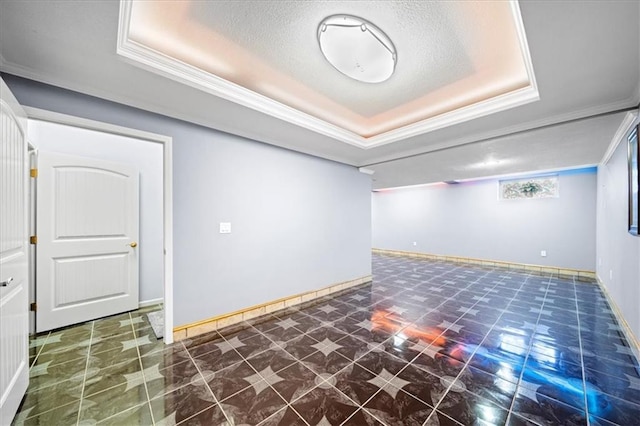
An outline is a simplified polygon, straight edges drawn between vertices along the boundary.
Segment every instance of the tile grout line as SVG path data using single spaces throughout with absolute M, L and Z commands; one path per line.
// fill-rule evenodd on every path
M 435 311 L 449 301 L 454 300 L 457 295 L 473 286 L 475 284 L 479 282 L 479 280 L 493 272 L 495 272 L 495 268 L 487 270 L 487 271 L 475 280 L 471 282 L 465 287 L 459 290 L 454 294 L 445 299 L 437 306 L 433 308 L 428 312 L 419 317 L 416 321 Z M 377 419 L 377 417 L 370 413 L 364 406 L 377 394 L 382 390 L 379 390 L 360 406 L 363 411 Z M 495 327 L 495 325 L 506 311 L 515 296 L 514 294 L 509 304 L 505 309 L 501 310 L 501 315 L 496 320 L 489 330 L 487 334 Z M 440 404 L 441 400 L 433 407 L 433 410 L 425 421 L 425 424 L 437 413 L 437 408 Z M 410 361 L 406 365 L 399 373 L 394 376 L 395 378 L 399 374 L 428 348 L 432 346 L 431 344 L 418 354 Z M 457 266 L 456 268 L 442 273 L 435 277 L 434 278 L 442 277 L 444 275 L 449 274 L 457 270 L 462 268 L 462 266 Z M 464 369 L 464 367 L 452 382 L 442 396 L 446 395 Z M 505 281 L 503 274 L 499 282 L 493 285 L 492 290 Z M 469 309 L 471 309 L 481 301 L 477 300 Z M 442 336 L 448 329 L 443 330 L 438 337 Z M 420 286 L 420 282 L 411 288 L 414 289 Z M 434 280 L 432 278 L 424 283 L 426 284 Z M 490 291 L 486 291 L 485 296 L 493 292 Z M 518 290 L 519 292 L 525 282 L 523 282 Z M 463 314 L 453 323 L 455 324 L 464 314 Z M 470 359 L 474 355 L 477 350 L 468 358 Z M 444 284 L 439 287 L 448 287 Z M 387 381 L 387 385 L 391 383 Z M 427 406 L 431 406 L 428 403 Z M 355 414 L 354 412 L 351 417 Z
M 51 331 L 48 331 L 44 342 L 37 352 L 32 363 L 30 364 L 29 369 L 31 370 L 35 364 L 43 350 L 51 335 Z
M 502 275 L 507 274 L 514 272 L 520 275 L 525 275 L 525 280 L 521 284 L 517 292 L 511 299 L 508 306 L 504 309 L 501 310 L 501 314 L 490 328 L 489 333 L 493 330 L 500 319 L 506 312 L 508 308 L 514 300 L 518 292 L 522 291 L 523 286 L 526 284 L 527 280 L 536 277 L 540 277 L 537 275 L 533 275 L 530 271 L 525 273 L 522 271 L 502 271 L 498 269 L 494 268 L 486 272 L 484 276 L 488 275 L 489 273 L 496 272 L 503 272 Z M 548 281 L 547 286 L 545 290 L 545 297 L 540 307 L 541 311 L 544 306 L 544 302 L 548 293 L 550 282 L 553 278 L 553 275 L 548 277 Z M 439 406 L 441 401 L 439 401 L 434 408 L 434 412 L 428 417 L 427 422 L 434 414 L 435 416 L 437 406 Z M 538 313 L 538 318 L 536 322 L 536 329 L 538 324 L 541 317 L 542 313 Z M 447 393 L 455 381 L 455 379 L 446 391 L 443 395 Z M 501 282 L 505 282 L 505 277 L 501 277 Z M 492 289 L 494 289 L 501 284 L 497 283 L 499 284 L 494 285 Z M 515 385 L 517 386 L 520 381 L 521 377 L 520 377 Z M 472 282 L 474 283 L 478 282 L 480 278 Z M 477 350 L 476 349 L 469 359 L 474 355 Z M 462 372 L 462 371 L 456 376 L 456 380 Z M 527 355 L 530 349 L 531 343 L 528 348 Z M 464 370 L 468 366 L 468 362 L 463 369 Z M 488 290 L 486 294 L 493 293 Z M 477 301 L 472 307 L 476 305 L 480 301 Z M 469 285 L 462 290 L 468 289 Z M 446 300 L 450 300 L 453 296 L 452 296 Z M 442 304 L 437 307 L 434 310 L 441 306 Z M 445 329 L 441 335 L 446 331 Z M 509 409 L 509 416 L 511 409 Z M 541 278 L 545 278 L 543 275 Z M 418 288 L 418 285 L 414 286 Z M 537 330 L 533 330 L 534 333 Z M 460 318 L 455 321 L 457 322 Z M 507 421 L 508 419 L 510 417 L 507 417 Z M 526 364 L 526 357 L 525 362 Z M 460 268 L 455 268 L 458 269 Z M 452 270 L 453 271 L 456 269 Z M 485 338 L 486 340 L 486 335 Z M 513 406 L 513 401 L 512 404 Z
M 450 296 L 445 299 L 438 305 L 426 313 L 417 318 L 415 321 L 411 321 L 403 327 L 396 331 L 394 334 L 403 330 L 410 326 L 411 324 L 420 319 L 433 312 L 450 300 L 454 300 L 455 296 L 464 291 L 473 285 L 473 283 L 469 283 L 465 288 L 458 290 L 454 295 Z M 358 336 L 352 333 L 346 333 L 342 332 L 347 336 L 350 336 L 365 343 L 370 343 L 363 340 Z M 360 359 L 369 353 L 373 351 L 373 349 L 363 354 L 355 360 L 349 360 L 355 364 Z M 409 364 L 416 358 L 421 354 L 419 353 L 411 361 L 401 360 Z M 442 331 L 437 337 L 439 337 L 446 332 L 448 328 Z M 388 340 L 387 338 L 384 342 L 381 342 L 377 345 L 378 347 L 391 338 L 390 336 Z M 363 366 L 360 366 L 364 369 L 371 372 L 370 370 Z M 383 300 L 394 298 L 391 296 L 384 299 Z M 413 289 L 416 288 L 419 284 L 411 288 Z M 341 330 L 335 329 L 341 332 Z M 394 355 L 389 354 L 393 357 Z
M 257 423 L 256 426 L 260 426 L 264 424 L 278 413 L 283 410 L 290 409 L 300 418 L 305 425 L 309 426 L 309 424 L 298 412 L 295 408 L 290 405 L 290 403 L 285 401 L 286 403 L 284 407 L 279 410 L 278 410 L 262 420 Z M 306 393 L 303 395 L 299 396 L 296 400 L 300 398 L 305 395 L 306 395 Z M 275 392 L 279 395 L 277 391 Z
M 549 277 L 542 304 L 541 303 L 540 312 L 536 321 L 535 328 L 532 332 L 532 337 L 527 349 L 526 353 L 520 374 L 516 386 L 516 391 L 510 405 L 505 423 L 509 423 L 513 413 L 513 409 L 519 388 L 523 379 L 527 361 L 528 361 L 534 342 L 533 339 L 537 332 L 538 327 L 542 314 L 543 309 L 546 302 L 547 296 L 549 292 L 549 288 L 551 285 L 551 280 L 553 279 L 553 275 Z
M 415 323 L 429 314 L 435 311 L 449 301 L 455 300 L 455 296 L 467 290 L 480 279 L 488 274 L 491 271 L 489 271 L 482 276 L 478 278 L 478 280 L 472 282 L 462 289 L 459 290 L 454 294 L 446 298 L 438 305 L 432 308 L 427 312 L 419 317 L 414 321 L 410 323 Z M 407 365 L 411 363 L 418 357 L 427 349 L 433 345 L 429 343 L 429 345 L 409 361 L 404 360 L 402 361 L 406 361 Z M 451 327 L 448 327 L 441 332 L 436 338 L 436 339 L 444 335 L 444 333 Z M 476 301 L 470 308 L 470 309 L 478 303 L 480 301 Z M 399 330 L 397 331 L 401 331 L 407 328 L 410 324 Z M 452 323 L 453 326 L 457 321 L 462 315 Z M 360 359 L 367 354 L 365 353 L 357 359 Z M 411 288 L 413 289 L 417 288 L 419 284 Z M 441 286 L 446 288 L 446 285 Z M 358 338 L 357 335 L 353 337 Z M 354 363 L 358 361 L 355 359 Z M 363 366 L 363 368 L 367 368 Z
M 147 397 L 147 402 L 150 413 L 152 424 L 155 425 L 155 420 L 151 404 L 151 401 L 148 389 L 147 382 L 144 372 L 144 366 L 142 362 L 138 341 L 137 342 L 138 337 L 133 323 L 133 319 L 130 311 L 128 314 L 129 316 L 130 324 L 135 342 L 136 346 L 136 350 L 138 357 L 139 364 L 140 368 L 146 395 Z
M 580 317 L 578 302 L 578 296 L 575 281 L 575 277 L 573 282 L 574 290 L 574 295 L 575 301 L 576 313 L 578 324 L 578 339 L 580 351 L 580 359 L 582 378 L 583 394 L 583 398 L 585 405 L 585 413 L 587 424 L 589 426 L 591 422 L 589 412 L 589 403 L 587 395 L 586 376 L 584 361 L 584 357 L 582 340 L 581 335 L 582 328 L 581 324 Z
M 534 328 L 533 330 L 532 337 L 538 334 L 538 329 L 540 322 L 544 319 L 542 309 L 543 311 L 544 307 L 549 305 L 551 291 L 551 281 L 553 281 L 553 276 L 540 276 L 529 271 L 526 272 L 522 271 L 510 271 L 525 278 L 523 282 L 519 278 L 513 281 L 520 281 L 520 287 L 516 293 L 510 298 L 509 302 L 505 308 L 500 310 L 500 313 L 497 318 L 493 325 L 489 327 L 489 331 L 485 335 L 481 342 L 485 341 L 489 333 L 493 330 L 499 330 L 499 326 L 497 329 L 496 326 L 497 322 L 507 314 L 511 312 L 507 312 L 509 308 L 515 300 L 517 295 L 525 289 L 525 285 L 530 286 L 527 283 L 528 279 L 532 279 L 535 284 L 535 278 L 540 278 L 543 285 L 546 279 L 548 278 L 547 285 L 544 291 L 544 297 L 541 302 L 540 307 L 541 312 L 538 313 Z M 447 297 L 435 308 L 429 310 L 429 312 L 437 311 L 438 307 L 441 307 L 443 304 L 455 299 L 455 296 L 461 292 L 470 288 L 475 284 L 478 284 L 482 276 L 467 285 L 464 289 L 459 291 L 452 296 Z M 526 350 L 524 359 L 524 363 L 529 359 L 533 349 L 533 340 L 526 346 L 528 347 L 522 349 Z M 356 409 L 346 421 L 350 418 L 357 412 L 361 410 L 366 413 L 373 416 L 374 418 L 378 418 L 368 412 L 364 407 L 365 406 L 354 402 Z M 304 332 L 298 329 L 300 331 L 300 335 L 307 335 L 308 332 L 318 329 L 320 327 L 333 327 L 336 321 L 329 323 L 324 323 L 314 329 L 308 330 Z M 403 289 L 399 285 L 395 290 L 400 290 L 400 293 L 405 294 L 412 289 L 418 288 L 421 284 L 416 284 L 409 288 Z M 464 312 L 453 322 L 456 323 L 461 320 L 468 311 L 480 303 L 480 301 L 475 301 L 467 310 L 467 312 Z M 285 401 L 286 405 L 282 408 L 275 413 L 291 408 L 294 413 L 299 414 L 292 406 L 293 401 L 289 402 Z M 469 360 L 476 354 L 478 348 L 472 353 L 467 362 L 463 367 L 463 371 L 470 368 Z M 508 410 L 507 420 L 511 418 L 515 418 L 516 416 L 511 417 L 512 413 L 511 409 L 514 407 L 515 396 L 511 403 L 511 406 Z M 523 369 L 518 379 L 517 378 L 516 389 L 520 386 L 520 382 L 523 380 L 524 370 L 524 366 L 523 364 Z M 259 330 L 254 327 L 254 331 L 263 336 L 267 338 L 268 340 L 274 342 L 271 338 Z M 236 353 L 240 356 L 240 359 L 246 362 L 247 358 L 242 355 L 238 350 L 238 348 L 233 348 Z M 183 346 L 191 360 L 191 361 L 195 363 L 195 360 L 190 353 L 186 347 L 183 342 Z M 348 333 L 342 330 L 338 330 L 348 336 L 353 336 L 354 338 L 358 338 L 351 333 Z M 200 369 L 196 364 L 196 368 L 203 379 L 205 377 Z M 307 316 L 313 318 L 312 316 L 307 313 L 300 310 L 299 313 Z M 227 342 L 229 341 L 225 336 L 220 333 L 217 334 L 224 339 L 223 340 Z M 274 413 L 265 419 L 262 419 L 261 422 L 262 423 L 273 417 Z M 206 408 L 188 418 L 192 418 L 200 413 L 201 413 L 209 408 Z M 394 296 L 388 296 L 382 300 L 392 300 Z M 498 288 L 500 284 L 493 284 L 492 290 Z M 304 392 L 306 393 L 294 399 L 294 402 L 308 393 L 309 392 Z M 436 414 L 432 413 L 428 416 L 427 420 L 431 419 L 434 415 Z M 293 359 L 298 362 L 302 362 L 295 356 L 293 356 Z M 584 373 L 584 363 L 583 366 L 583 387 L 585 378 Z M 256 368 L 250 365 L 252 370 L 257 373 Z M 219 404 L 219 402 L 214 394 L 214 401 Z M 441 278 L 447 273 L 443 273 L 437 276 Z M 394 275 L 394 277 L 402 277 L 402 274 Z M 457 380 L 461 375 L 462 371 L 456 376 Z M 408 269 L 402 273 L 410 273 L 410 270 Z M 490 291 L 485 291 L 484 294 L 489 295 Z M 446 390 L 445 394 L 450 390 L 452 385 Z M 441 285 L 441 287 L 446 288 L 449 286 L 447 285 Z M 442 401 L 438 401 L 437 406 L 440 406 Z M 490 271 L 482 275 L 487 276 L 491 271 Z M 580 330 L 580 322 L 578 325 L 578 333 Z M 574 296 L 576 292 L 576 288 L 574 286 Z M 332 299 L 327 301 L 330 303 L 333 303 Z M 446 332 L 449 328 L 446 328 L 442 333 Z M 222 410 L 224 415 L 228 418 L 226 413 Z M 501 281 L 506 283 L 504 278 L 502 278 Z M 421 318 L 425 316 L 427 314 L 422 314 Z M 580 345 L 580 349 L 582 352 L 582 345 Z M 408 364 L 411 362 L 402 361 Z M 577 304 L 577 299 L 573 302 Z M 247 325 L 252 326 L 252 324 L 247 323 Z M 257 374 L 264 379 L 261 374 Z M 427 281 L 433 283 L 433 280 Z M 184 419 L 183 421 L 187 421 L 189 419 Z M 370 400 L 366 400 L 365 404 L 369 401 Z M 410 287 L 412 283 L 408 283 Z M 492 283 L 488 283 L 487 287 Z M 347 303 L 341 301 L 339 303 Z M 579 313 L 577 313 L 579 321 Z M 303 417 L 302 420 L 306 423 Z M 529 287 L 526 288 L 527 292 Z M 509 274 L 509 271 L 505 271 Z M 271 315 L 276 318 L 275 315 Z M 553 319 L 550 320 L 555 322 Z M 460 269 L 459 267 L 455 269 Z M 211 388 L 208 389 L 211 391 Z M 314 373 L 316 372 L 312 370 Z M 270 388 L 274 389 L 273 387 Z M 318 340 L 314 339 L 316 341 Z M 515 381 L 515 375 L 514 378 Z M 386 382 L 389 383 L 389 381 Z M 434 410 L 435 413 L 435 407 Z
M 513 302 L 519 292 L 522 291 L 523 286 L 526 284 L 527 280 L 532 275 L 527 274 L 525 279 L 520 285 L 520 286 L 516 292 L 511 298 L 508 304 L 502 311 L 480 343 L 476 347 L 476 348 L 467 361 L 461 370 L 451 383 L 444 393 L 442 395 L 441 399 L 437 402 L 433 408 L 433 411 L 425 421 L 423 424 L 423 426 L 435 415 L 437 415 L 437 410 L 444 398 L 450 391 L 453 386 L 461 375 L 466 369 L 469 365 L 469 361 L 470 361 L 486 339 L 489 334 L 493 331 L 496 325 L 507 311 L 509 307 Z M 496 283 L 493 289 L 498 286 L 504 283 L 504 277 L 500 283 Z M 508 414 L 506 421 L 508 421 L 509 416 Z M 515 383 L 516 387 L 519 384 Z M 495 269 L 491 271 L 492 273 Z M 469 391 L 467 392 L 474 393 Z M 515 400 L 515 394 L 514 397 Z
M 441 307 L 449 301 L 454 301 L 456 296 L 462 292 L 469 289 L 472 285 L 476 283 L 482 278 L 489 274 L 492 271 L 489 271 L 483 275 L 476 280 L 470 283 L 464 288 L 460 290 L 453 295 L 448 297 L 441 303 L 424 314 L 418 318 L 415 322 L 423 318 L 429 314 L 435 311 Z M 455 325 L 459 319 L 463 317 L 466 313 L 480 302 L 479 299 L 469 307 L 465 313 L 460 315 L 451 325 Z M 407 365 L 411 363 L 427 349 L 431 347 L 434 343 L 430 343 L 430 344 L 413 358 L 407 362 Z M 445 328 L 434 340 L 444 335 L 450 327 Z M 495 284 L 493 289 L 500 284 Z M 485 295 L 489 294 L 488 290 Z M 491 331 L 491 327 L 489 331 Z
M 468 283 L 466 287 L 457 291 L 454 295 L 450 296 L 445 299 L 437 306 L 428 312 L 432 312 L 445 303 L 450 300 L 454 300 L 454 297 L 472 286 L 479 280 L 483 277 L 489 274 L 492 271 L 488 271 L 476 280 L 470 283 Z M 344 421 L 346 421 L 354 415 L 360 409 L 377 419 L 377 417 L 367 411 L 364 406 L 368 401 L 381 391 L 381 389 L 375 393 L 366 401 L 362 405 L 353 400 L 348 396 L 343 393 L 338 389 L 334 387 L 340 394 L 346 396 L 349 400 L 354 402 L 358 408 L 349 418 Z M 342 333 L 346 336 L 351 336 L 357 339 L 363 341 L 351 333 L 345 333 L 340 330 L 336 329 L 338 331 Z M 451 271 L 447 271 L 433 278 L 441 277 L 441 276 L 454 271 L 461 268 L 459 266 Z M 264 334 L 259 330 L 255 329 L 258 333 L 269 339 L 272 343 L 276 343 L 269 337 Z M 411 290 L 420 285 L 421 284 L 417 284 L 410 289 L 403 290 L 400 292 L 406 292 Z M 298 329 L 295 329 L 302 332 L 300 333 L 306 335 L 315 341 L 318 341 L 304 332 Z M 236 352 L 246 363 L 246 358 L 236 350 Z M 285 400 L 286 405 L 293 409 L 297 414 L 297 412 L 294 408 L 290 406 L 290 403 Z M 249 364 L 256 373 L 261 376 L 265 381 L 266 379 Z M 349 360 L 351 364 L 356 364 L 358 360 Z M 224 340 L 228 342 L 222 333 L 218 333 Z M 392 296 L 388 296 L 382 300 L 392 299 Z M 296 362 L 300 362 L 303 360 L 299 360 L 294 357 L 293 358 Z M 312 318 L 314 318 L 302 312 L 298 311 L 304 315 Z M 398 275 L 394 275 L 394 277 L 400 277 L 403 275 L 399 274 Z M 365 353 L 357 359 L 360 359 L 367 354 Z M 366 367 L 360 366 L 363 368 L 368 371 L 370 371 Z M 427 314 L 424 314 L 419 317 L 420 318 L 424 317 Z M 444 284 L 439 287 L 446 287 L 446 284 Z M 444 329 L 441 334 L 442 334 L 448 329 Z M 305 395 L 300 395 L 296 400 L 303 396 Z M 408 323 L 403 329 L 410 325 Z M 479 302 L 478 300 L 472 307 Z M 312 389 L 305 393 L 305 394 L 312 390 Z M 317 329 L 323 326 L 321 326 L 316 328 Z M 329 324 L 328 327 L 332 327 Z M 303 421 L 307 422 L 303 418 Z M 494 288 L 498 285 L 496 284 Z M 277 391 L 275 392 L 279 395 Z M 315 372 L 313 373 L 318 375 Z M 310 330 L 312 331 L 316 329 Z M 372 351 L 366 352 L 368 353 Z M 416 357 L 420 355 L 418 354 Z M 488 294 L 489 292 L 485 293 Z M 402 330 L 397 330 L 400 331 Z
M 479 277 L 474 281 L 467 284 L 467 286 L 459 290 L 454 294 L 450 296 L 443 300 L 440 304 L 421 316 L 413 322 L 417 321 L 442 306 L 450 300 L 454 300 L 455 296 L 468 289 L 478 282 L 482 278 L 488 275 L 492 271 L 488 271 Z M 377 391 L 362 404 L 358 406 L 368 414 L 372 416 L 377 419 L 377 417 L 371 413 L 367 409 L 366 411 L 365 405 L 379 393 L 384 390 L 381 388 Z M 407 364 L 394 376 L 394 378 L 404 370 L 410 364 L 419 356 L 424 352 L 424 350 L 419 353 L 413 358 L 409 361 L 401 360 Z M 436 339 L 444 334 L 449 328 L 445 328 L 436 338 Z M 378 375 L 376 373 L 359 364 L 358 365 L 362 368 L 372 373 Z M 446 273 L 450 273 L 461 268 L 458 267 Z M 471 307 L 471 308 L 480 302 L 481 301 L 476 301 Z M 421 284 L 416 284 L 418 285 L 412 287 L 412 290 L 416 288 Z M 408 325 L 397 331 L 401 331 L 404 329 L 410 325 Z M 367 354 L 365 353 L 357 359 L 360 359 Z M 390 384 L 393 386 L 390 381 L 386 381 L 386 384 Z M 433 413 L 431 413 L 428 417 L 426 421 L 431 417 Z M 454 379 L 449 388 L 452 386 L 455 381 Z M 353 363 L 356 364 L 358 360 L 354 360 Z M 493 289 L 500 284 L 495 284 Z M 429 347 L 431 347 L 431 344 L 425 348 L 425 350 Z M 488 290 L 485 295 L 490 293 Z M 446 285 L 442 285 L 441 287 L 446 287 Z M 390 356 L 395 357 L 394 355 L 390 354 Z M 354 413 L 349 418 L 356 414 Z M 434 408 L 433 412 L 435 412 L 435 406 Z M 503 278 L 501 282 L 505 280 Z M 427 406 L 431 406 L 428 403 Z M 343 393 L 338 389 L 339 392 Z M 464 315 L 463 313 L 460 317 Z M 440 276 L 445 274 L 441 274 Z M 455 324 L 456 320 L 453 324 Z M 366 353 L 370 353 L 370 351 Z M 420 399 L 417 400 L 421 401 Z
M 86 383 L 88 367 L 89 366 L 93 336 L 95 324 L 95 321 L 91 321 L 91 332 L 89 340 L 89 343 L 87 351 L 85 367 L 85 371 L 83 376 L 82 387 L 80 396 L 80 400 L 78 408 L 78 413 L 76 425 L 79 426 L 80 424 L 80 420 L 82 411 L 82 407 L 84 396 L 84 392 Z
M 443 397 L 447 394 L 464 371 L 469 367 L 469 363 L 478 350 L 482 345 L 482 343 L 486 340 L 488 335 L 493 331 L 503 315 L 504 315 L 510 312 L 508 310 L 518 294 L 520 293 L 527 282 L 527 280 L 533 277 L 530 272 L 526 274 L 522 274 L 526 276 L 522 282 L 514 295 L 512 296 L 507 305 L 504 309 L 501 309 L 501 313 L 491 326 L 491 327 L 480 343 L 477 346 L 475 351 L 471 355 L 460 372 L 452 382 L 444 393 Z M 436 415 L 437 409 L 442 402 L 443 398 L 442 398 L 434 408 L 434 412 L 430 415 L 428 420 L 434 415 Z M 504 278 L 502 278 L 501 282 L 496 284 L 492 289 L 494 289 L 503 283 L 505 283 Z M 538 322 L 539 320 L 541 314 L 538 314 Z M 467 391 L 475 395 L 475 393 L 468 390 Z M 517 389 L 518 383 L 514 383 Z M 495 267 L 492 272 L 496 271 Z M 508 420 L 508 413 L 506 420 Z M 448 416 L 449 417 L 446 413 L 442 413 Z M 543 305 L 541 304 L 541 310 Z M 490 291 L 486 293 L 491 293 Z M 534 332 L 536 330 L 531 330 Z M 537 327 L 537 320 L 536 325 Z M 545 292 L 546 295 L 546 289 Z M 509 412 L 509 410 L 506 411 Z
M 551 287 L 553 279 L 559 277 L 552 275 L 548 276 L 549 281 L 546 288 L 544 297 L 543 302 L 540 309 L 542 310 L 546 304 L 546 300 L 548 297 Z M 537 328 L 542 317 L 542 312 L 540 312 L 537 319 L 534 334 L 537 333 Z M 572 285 L 574 285 L 574 303 L 578 304 L 577 303 L 575 278 L 574 276 Z M 529 272 L 526 274 L 530 277 L 539 277 L 544 278 L 544 275 L 540 276 L 531 272 Z M 530 343 L 527 354 L 527 359 L 529 357 L 532 345 Z M 513 408 L 513 401 L 512 406 L 509 410 L 509 417 L 506 419 L 508 420 L 512 413 L 511 409 Z M 586 382 L 586 377 L 583 372 L 583 382 Z M 519 384 L 524 373 L 524 369 L 519 380 Z M 580 329 L 580 326 L 578 326 L 578 333 Z M 584 364 L 582 364 L 582 368 L 584 369 Z M 578 310 L 576 312 L 579 316 Z M 582 346 L 581 348 L 580 348 L 582 353 Z M 525 361 L 526 364 L 526 358 Z
M 34 358 L 33 362 L 29 364 L 29 381 L 31 378 L 31 370 L 34 368 L 37 361 L 44 348 L 50 337 L 52 332 L 48 331 L 44 339 L 43 343 L 38 350 L 36 355 Z M 16 419 L 21 414 L 23 402 L 22 401 L 19 407 L 19 411 L 16 414 Z M 39 416 L 44 413 L 38 413 L 40 414 L 25 417 L 25 420 L 31 417 Z M 25 394 L 29 392 L 29 386 Z M 45 413 L 50 411 L 52 410 L 46 410 Z
M 473 281 L 468 283 L 468 285 L 462 289 L 458 290 L 455 294 L 449 296 L 445 299 L 438 305 L 432 308 L 427 312 L 415 320 L 417 321 L 422 318 L 435 311 L 449 301 L 454 301 L 456 296 L 464 291 L 469 289 L 475 284 L 479 282 L 482 278 L 486 276 L 493 271 L 486 271 L 486 272 Z M 394 377 L 395 378 L 426 350 L 432 346 L 432 342 L 430 344 L 413 358 L 409 361 L 406 364 Z M 444 275 L 452 273 L 462 268 L 462 266 L 458 266 L 453 269 L 442 274 L 438 275 L 438 277 L 442 277 Z M 456 323 L 466 312 L 481 301 L 478 300 L 470 306 L 465 313 L 461 314 L 452 324 L 452 325 Z M 429 415 L 425 421 L 425 422 L 429 420 L 436 411 L 436 407 L 432 406 L 433 410 Z M 441 332 L 434 340 L 444 335 L 450 327 L 448 327 Z M 421 286 L 419 283 L 412 287 L 412 291 L 413 290 Z M 440 285 L 440 288 L 445 288 L 449 285 L 445 284 Z M 370 398 L 367 402 L 376 395 L 379 391 Z M 430 403 L 425 405 L 431 407 Z M 485 295 L 491 292 L 486 291 Z M 499 284 L 495 284 L 493 288 L 494 288 Z M 363 407 L 367 413 L 371 414 Z M 416 398 L 420 401 L 425 402 L 418 398 Z M 386 384 L 390 384 L 389 380 Z M 428 283 L 432 280 L 428 280 L 427 283 Z M 455 380 L 451 383 L 455 382 Z M 446 392 L 442 395 L 446 394 Z M 435 404 L 436 406 L 439 404 Z
M 415 320 L 409 323 L 414 323 L 434 312 L 444 305 L 446 303 L 450 301 L 454 301 L 456 296 L 468 289 L 475 283 L 478 281 L 475 281 L 467 284 L 467 286 L 459 290 L 454 294 L 445 298 L 442 302 L 428 311 L 421 315 Z M 441 332 L 436 338 L 441 336 L 451 327 L 448 327 Z M 397 331 L 402 331 L 412 324 L 409 324 Z M 419 354 L 407 363 L 410 363 L 422 353 L 421 351 Z M 413 290 L 421 285 L 419 283 L 410 290 Z M 447 284 L 442 284 L 439 288 L 447 287 Z M 471 307 L 475 306 L 480 301 L 476 301 Z M 455 324 L 459 318 L 451 324 Z M 482 276 L 487 276 L 488 272 L 487 273 Z M 427 347 L 431 347 L 430 343 Z M 455 269 L 451 271 L 448 272 L 455 271 Z M 437 277 L 439 277 L 444 274 L 442 274 Z M 477 278 L 479 279 L 483 277 Z
M 291 402 L 287 402 L 286 406 L 299 416 L 299 417 L 306 425 L 311 426 L 306 420 L 291 404 Z M 317 386 L 307 392 L 302 395 L 301 395 L 293 401 L 292 402 L 296 401 L 304 396 L 312 390 L 316 388 Z M 264 420 L 268 420 L 268 418 Z M 275 414 L 278 412 L 274 413 Z
M 199 374 L 202 379 L 204 384 L 209 391 L 216 405 L 221 411 L 225 417 L 225 418 L 229 424 L 234 424 L 230 420 L 227 414 L 223 408 L 215 395 L 211 389 L 200 368 L 195 361 L 193 357 L 184 343 L 184 341 L 179 341 L 191 361 L 196 368 Z M 200 413 L 205 411 L 211 407 L 208 407 L 194 414 L 188 418 L 181 421 L 182 422 L 192 418 Z
M 248 362 L 246 357 L 241 354 L 235 347 L 231 347 L 238 356 L 239 356 L 242 361 L 239 362 L 244 362 L 259 376 L 265 381 L 268 385 L 285 403 L 285 407 L 290 409 L 300 417 L 304 423 L 308 425 L 308 422 L 290 405 L 290 401 L 288 401 L 274 388 L 269 383 L 263 375 L 259 372 Z M 283 368 L 273 373 L 273 375 L 277 375 L 277 373 L 291 367 L 296 363 L 301 363 L 302 360 L 299 360 L 292 355 L 287 352 L 294 360 L 295 362 L 290 365 Z M 258 334 L 263 336 L 277 346 L 282 350 L 287 351 L 283 348 L 282 348 L 269 337 L 261 333 L 260 330 L 255 329 L 250 323 L 249 327 L 255 330 Z M 274 415 L 282 410 L 282 409 L 273 413 L 269 416 L 257 424 L 263 423 Z M 218 334 L 225 342 L 229 343 L 228 339 L 221 333 L 218 332 Z M 300 398 L 310 392 L 315 387 L 296 398 L 296 400 Z M 269 350 L 271 348 L 268 348 L 263 351 L 258 352 L 252 355 L 258 355 Z M 230 397 L 239 393 L 243 391 L 249 387 L 240 390 L 232 395 L 228 396 Z M 301 332 L 301 334 L 306 335 L 313 340 L 318 341 L 304 332 Z M 294 326 L 293 328 L 297 330 L 297 331 L 301 331 Z M 313 370 L 309 370 L 311 371 L 318 376 Z M 242 330 L 250 329 L 246 328 Z M 223 408 L 220 406 L 221 410 Z M 296 312 L 300 312 L 299 310 Z M 306 366 L 302 365 L 306 368 Z M 226 418 L 226 412 L 225 415 Z

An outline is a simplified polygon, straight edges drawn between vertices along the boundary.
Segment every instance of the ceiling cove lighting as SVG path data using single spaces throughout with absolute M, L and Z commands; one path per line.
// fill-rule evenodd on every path
M 394 71 L 397 60 L 397 55 L 394 45 L 384 32 L 370 22 L 358 17 L 349 15 L 333 15 L 323 19 L 318 28 L 318 39 L 321 51 L 330 64 L 340 72 L 347 76 L 359 81 L 369 83 L 380 83 L 390 78 Z

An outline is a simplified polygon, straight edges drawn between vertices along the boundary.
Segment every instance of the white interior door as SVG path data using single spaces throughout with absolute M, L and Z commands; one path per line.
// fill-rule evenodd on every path
M 36 297 L 37 303 L 36 330 L 40 332 L 138 308 L 138 255 L 137 246 L 139 227 L 139 191 L 138 170 L 130 165 L 40 151 L 38 151 L 38 166 L 36 216 L 37 241 L 36 250 Z
M 27 171 L 26 116 L 4 82 L 0 78 L 0 104 L 1 136 L 0 161 L 0 425 L 10 425 L 28 385 L 28 264 L 27 191 L 28 175 Z

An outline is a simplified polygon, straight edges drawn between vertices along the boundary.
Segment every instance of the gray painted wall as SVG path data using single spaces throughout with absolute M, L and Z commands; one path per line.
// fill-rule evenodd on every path
M 640 338 L 640 237 L 633 236 L 628 233 L 628 191 L 627 148 L 626 137 L 620 143 L 609 160 L 605 164 L 598 166 L 597 245 L 597 273 L 600 279 L 619 308 L 636 336 Z
M 139 244 L 138 248 L 139 260 L 139 301 L 144 302 L 163 298 L 163 252 L 162 248 L 163 218 L 163 154 L 161 144 L 144 141 L 138 139 L 30 119 L 28 130 L 29 140 L 38 150 L 85 157 L 133 165 L 139 170 L 140 184 L 140 201 Z
M 373 247 L 426 253 L 487 259 L 589 270 L 595 270 L 596 174 L 594 169 L 560 173 L 560 197 L 544 199 L 498 200 L 498 180 L 487 180 L 450 185 L 445 184 L 378 192 L 373 194 L 372 209 Z M 541 250 L 547 250 L 547 257 L 540 257 Z
M 170 136 L 173 140 L 174 205 L 174 324 L 179 325 L 370 274 L 371 224 L 371 178 L 352 167 L 285 150 L 136 109 L 4 74 L 5 79 L 21 104 Z M 232 234 L 218 234 L 218 222 L 232 222 Z

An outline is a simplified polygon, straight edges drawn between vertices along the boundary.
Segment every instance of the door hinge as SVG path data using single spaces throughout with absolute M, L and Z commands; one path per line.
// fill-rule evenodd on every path
M 30 310 L 36 312 L 37 310 L 37 302 L 36 304 L 35 302 L 30 304 Z
M 38 170 L 37 168 L 34 168 L 30 169 L 30 177 L 33 178 L 37 178 L 38 176 Z
M 31 236 L 30 239 L 30 244 L 35 245 L 36 245 L 38 240 L 37 237 L 38 236 Z

